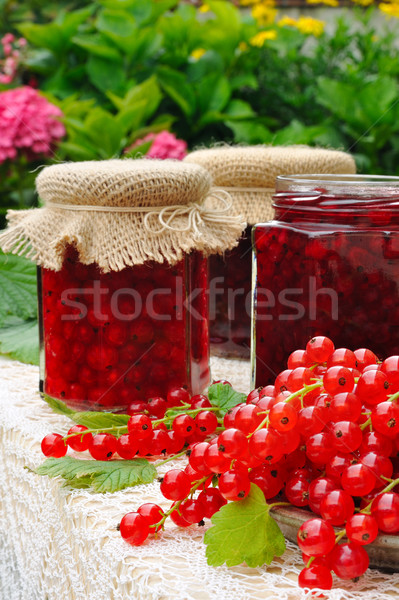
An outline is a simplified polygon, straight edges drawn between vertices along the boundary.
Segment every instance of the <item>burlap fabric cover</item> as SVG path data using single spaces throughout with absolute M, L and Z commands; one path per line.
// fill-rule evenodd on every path
M 37 191 L 45 204 L 44 208 L 8 212 L 9 227 L 0 237 L 0 246 L 4 251 L 24 255 L 47 268 L 58 270 L 62 267 L 65 250 L 68 244 L 76 245 L 82 264 L 97 263 L 103 271 L 118 270 L 150 260 L 161 262 L 165 260 L 172 264 L 194 249 L 200 250 L 206 255 L 223 252 L 235 246 L 245 224 L 242 219 L 233 217 L 226 212 L 226 200 L 213 198 L 212 207 L 217 203 L 223 214 L 205 221 L 199 216 L 194 223 L 189 213 L 192 204 L 203 205 L 207 198 L 212 198 L 210 174 L 199 166 L 175 161 L 117 159 L 106 161 L 93 161 L 61 164 L 45 167 L 36 180 Z M 154 232 L 160 225 L 156 214 L 151 214 L 151 219 L 146 225 L 145 218 L 149 207 L 175 207 L 189 207 L 186 212 L 173 215 L 172 229 L 167 229 L 160 234 Z M 82 210 L 83 206 L 124 207 L 144 207 L 147 212 L 130 212 Z
M 277 175 L 299 174 L 352 174 L 356 172 L 354 159 L 345 152 L 301 146 L 260 146 L 238 147 L 223 146 L 214 148 L 194 151 L 185 158 L 184 162 L 197 164 L 205 168 L 211 173 L 214 185 L 223 188 L 227 188 L 234 201 L 235 212 L 244 215 L 249 225 L 273 219 L 272 197 L 275 187 L 275 180 Z M 264 188 L 263 193 L 259 188 Z

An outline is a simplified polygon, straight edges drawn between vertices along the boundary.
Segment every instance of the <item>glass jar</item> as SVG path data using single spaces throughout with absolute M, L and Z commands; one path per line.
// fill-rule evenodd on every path
M 265 385 L 274 381 L 276 374 L 285 368 L 289 354 L 296 349 L 304 348 L 308 340 L 315 335 L 328 335 L 334 342 L 336 347 L 358 348 L 367 346 L 382 358 L 390 354 L 399 354 L 399 178 L 355 175 L 295 175 L 278 177 L 274 199 L 275 219 L 271 222 L 253 227 L 253 244 L 256 275 L 253 296 L 252 355 L 252 382 L 254 386 Z
M 212 353 L 217 356 L 225 356 L 237 358 L 249 358 L 250 354 L 251 308 L 251 281 L 252 263 L 251 240 L 251 227 L 247 227 L 237 247 L 227 252 L 223 255 L 212 255 L 209 259 L 210 287 L 210 340 Z
M 96 264 L 85 265 L 80 262 L 76 250 L 69 246 L 61 270 L 57 271 L 38 267 L 39 295 L 39 311 L 41 338 L 41 390 L 53 397 L 61 399 L 76 409 L 124 411 L 131 402 L 158 396 L 165 398 L 172 387 L 185 387 L 193 394 L 201 393 L 209 383 L 208 303 L 207 294 L 207 260 L 198 252 L 194 251 L 172 266 L 167 263 L 148 262 L 143 265 L 128 267 L 118 272 L 102 273 Z

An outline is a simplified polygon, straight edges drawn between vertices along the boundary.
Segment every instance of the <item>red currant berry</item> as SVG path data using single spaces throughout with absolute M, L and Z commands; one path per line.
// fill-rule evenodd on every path
M 158 524 L 161 520 L 163 518 L 164 514 L 163 510 L 157 504 L 151 503 L 145 503 L 139 507 L 137 511 L 141 516 L 145 518 L 150 528 L 150 533 L 154 533 L 159 530 L 159 527 L 155 529 L 154 525 Z
M 189 494 L 191 487 L 191 481 L 187 474 L 178 469 L 172 469 L 166 473 L 162 480 L 160 488 L 161 492 L 165 498 L 175 501 L 183 500 Z
M 375 452 L 380 455 L 388 457 L 392 454 L 392 441 L 388 438 L 381 434 L 377 432 L 363 432 L 363 438 L 362 443 L 359 449 L 362 454 L 369 452 Z
M 167 407 L 167 403 L 163 398 L 155 396 L 155 397 L 149 399 L 146 407 L 149 413 L 154 416 L 160 419 L 164 417 Z
M 341 421 L 332 425 L 330 431 L 332 435 L 333 446 L 338 451 L 344 453 L 352 453 L 360 447 L 362 440 L 362 431 L 360 426 L 350 421 Z
M 272 427 L 278 431 L 282 432 L 286 432 L 292 430 L 296 425 L 298 420 L 298 416 L 297 412 L 291 404 L 284 402 L 278 402 L 270 409 L 269 418 L 270 423 Z
M 250 481 L 247 473 L 242 470 L 230 470 L 221 474 L 219 480 L 219 490 L 221 494 L 226 500 L 235 501 L 241 500 L 247 496 L 250 490 Z
M 74 435 L 66 440 L 68 445 L 75 451 L 82 452 L 87 450 L 91 442 L 93 437 L 91 433 L 83 433 L 88 431 L 88 428 L 82 425 L 76 425 L 68 430 L 67 436 L 80 433 L 83 435 Z
M 310 436 L 306 441 L 306 455 L 310 461 L 316 464 L 320 464 L 325 465 L 332 457 L 335 452 L 335 449 L 332 442 L 332 437 L 329 432 L 323 431 L 323 432 Z
M 318 477 L 311 482 L 308 489 L 308 502 L 311 510 L 317 514 L 320 514 L 320 507 L 322 499 L 330 492 L 336 489 L 336 485 L 333 480 L 326 477 Z
M 399 530 L 399 494 L 392 492 L 386 492 L 379 495 L 372 501 L 371 511 L 372 515 L 376 520 L 380 530 L 387 533 L 397 533 Z
M 374 370 L 372 371 L 363 372 L 357 383 L 356 394 L 362 403 L 370 406 L 374 406 L 383 401 L 387 398 L 389 391 L 389 383 L 386 375 L 380 371 Z
M 342 487 L 352 496 L 364 496 L 368 494 L 373 490 L 376 483 L 376 478 L 370 469 L 361 463 L 353 464 L 345 468 L 342 474 L 341 481 Z
M 274 395 L 276 396 L 280 393 L 285 391 L 289 391 L 288 384 L 288 380 L 292 370 L 288 369 L 283 371 L 277 376 L 277 377 L 275 381 L 274 391 Z
M 290 374 L 287 381 L 288 385 L 288 389 L 293 392 L 301 389 L 305 386 L 309 384 L 314 376 L 312 371 L 308 368 L 304 367 L 298 367 L 293 369 Z
M 149 439 L 152 435 L 152 424 L 151 420 L 147 415 L 141 414 L 133 414 L 128 421 L 127 426 L 129 432 L 135 439 L 142 440 Z
M 215 431 L 218 425 L 218 421 L 216 416 L 213 412 L 204 410 L 197 414 L 194 420 L 198 431 L 204 436 L 209 435 Z
M 298 367 L 306 367 L 311 366 L 312 362 L 309 358 L 305 350 L 296 350 L 289 355 L 287 365 L 288 369 L 295 369 Z
M 371 421 L 374 429 L 383 435 L 391 439 L 396 438 L 399 432 L 399 405 L 394 402 L 384 401 L 373 408 L 371 415 Z
M 138 451 L 139 442 L 134 440 L 133 436 L 129 434 L 124 434 L 117 439 L 117 444 L 116 451 L 121 458 L 126 460 L 130 460 L 134 458 Z
M 381 371 L 386 375 L 392 390 L 396 392 L 399 388 L 399 356 L 391 356 L 385 359 L 381 365 Z
M 329 414 L 330 420 L 334 422 L 343 421 L 357 422 L 360 416 L 362 409 L 362 404 L 359 398 L 354 393 L 344 393 L 346 392 L 337 394 L 331 398 L 329 409 Z
M 344 490 L 332 490 L 323 497 L 320 504 L 320 513 L 323 518 L 334 526 L 343 525 L 353 514 L 355 506 L 352 497 Z
M 309 482 L 304 477 L 298 476 L 294 476 L 287 480 L 285 487 L 285 493 L 288 500 L 292 505 L 300 507 L 304 507 L 308 505 L 309 494 L 308 492 L 309 486 Z
M 297 539 L 298 545 L 301 551 L 311 556 L 319 556 L 328 554 L 335 547 L 335 533 L 331 524 L 319 518 L 313 518 L 303 523 L 298 530 Z
M 204 455 L 204 461 L 207 468 L 213 473 L 222 473 L 229 470 L 231 463 L 231 459 L 227 457 L 218 450 L 218 444 L 210 444 L 206 449 Z
M 318 406 L 307 406 L 299 411 L 298 416 L 298 428 L 303 438 L 307 438 L 315 434 L 322 432 L 328 420 L 328 410 L 326 407 Z
M 101 433 L 94 435 L 92 439 L 88 449 L 92 457 L 96 460 L 101 460 L 106 461 L 110 460 L 116 451 L 117 447 L 117 439 L 113 435 L 105 433 Z
M 169 406 L 178 406 L 190 402 L 190 397 L 189 393 L 185 388 L 181 387 L 176 387 L 170 389 L 167 394 L 167 402 Z
M 327 368 L 334 366 L 344 366 L 348 368 L 357 368 L 356 357 L 354 353 L 350 350 L 346 348 L 339 348 L 335 349 L 328 359 L 327 364 Z
M 44 455 L 48 457 L 52 457 L 59 458 L 65 456 L 68 447 L 66 441 L 65 443 L 61 435 L 55 433 L 51 433 L 44 437 L 41 443 L 41 449 Z
M 366 366 L 377 363 L 378 360 L 375 354 L 371 351 L 367 349 L 358 349 L 354 351 L 356 359 L 356 367 L 359 371 L 363 371 Z
M 346 523 L 346 534 L 350 541 L 363 545 L 371 543 L 375 540 L 378 534 L 378 525 L 376 520 L 372 515 L 358 513 L 351 516 Z
M 202 504 L 203 509 L 204 517 L 210 518 L 223 506 L 227 503 L 227 500 L 222 496 L 217 488 L 208 488 L 200 493 L 198 497 L 198 501 Z
M 150 532 L 148 520 L 143 516 L 137 512 L 132 512 L 126 514 L 122 519 L 120 525 L 120 532 L 123 539 L 133 546 L 139 546 L 146 540 Z
M 324 336 L 316 336 L 309 341 L 306 346 L 306 351 L 307 355 L 312 362 L 321 363 L 325 363 L 334 351 L 334 345 L 332 341 L 328 338 Z
M 181 515 L 187 522 L 191 524 L 195 523 L 199 523 L 203 520 L 204 516 L 204 509 L 202 503 L 197 500 L 199 499 L 187 499 L 180 505 Z
M 261 411 L 259 407 L 253 404 L 248 404 L 244 405 L 241 405 L 237 412 L 235 416 L 234 426 L 238 429 L 245 434 L 253 433 L 263 420 L 265 415 L 259 414 Z
M 190 448 L 189 453 L 189 463 L 196 472 L 201 474 L 202 476 L 211 472 L 207 465 L 205 461 L 205 454 L 208 449 L 209 445 L 207 442 L 200 442 L 195 444 Z
M 343 392 L 352 392 L 354 385 L 354 377 L 352 373 L 348 368 L 341 366 L 334 366 L 329 368 L 328 368 L 326 372 L 323 377 L 323 384 L 325 391 L 331 395 L 334 395 Z
M 184 438 L 190 436 L 196 430 L 196 425 L 194 419 L 190 416 L 186 414 L 182 414 L 175 417 L 172 424 L 172 428 L 178 436 Z
M 306 588 L 311 589 L 316 588 L 320 589 L 327 590 L 331 589 L 333 582 L 331 573 L 329 568 L 326 566 L 318 564 L 314 564 L 315 560 L 309 567 L 305 567 L 300 573 L 298 577 L 298 585 L 302 588 Z
M 367 569 L 369 564 L 369 558 L 367 553 L 361 545 L 352 542 L 348 544 L 336 545 L 331 553 L 331 567 L 338 577 L 345 580 L 348 579 L 354 579 L 361 576 Z
M 259 459 L 264 460 L 269 464 L 273 464 L 277 462 L 282 458 L 283 454 L 281 447 L 279 433 L 271 429 L 264 429 L 262 428 L 254 433 L 249 440 L 249 453 Z
M 235 459 L 240 458 L 241 455 L 245 454 L 248 448 L 248 441 L 245 435 L 239 429 L 231 428 L 227 429 L 220 434 L 218 438 L 218 450 L 225 456 L 231 459 Z
M 170 515 L 171 520 L 178 526 L 181 527 L 189 527 L 191 524 L 183 518 L 180 511 L 180 507 L 179 507 L 174 510 L 173 511 Z M 174 503 L 171 508 L 175 506 L 176 503 Z

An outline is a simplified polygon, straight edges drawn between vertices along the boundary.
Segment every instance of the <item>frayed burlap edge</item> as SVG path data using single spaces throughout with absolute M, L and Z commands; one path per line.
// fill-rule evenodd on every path
M 93 215 L 88 211 L 75 212 L 46 207 L 21 211 L 9 211 L 7 218 L 10 226 L 0 236 L 0 246 L 4 251 L 27 257 L 43 267 L 57 271 L 61 269 L 67 247 L 72 244 L 77 250 L 80 261 L 84 264 L 96 263 L 103 272 L 119 271 L 126 267 L 142 264 L 147 261 L 166 262 L 174 264 L 182 259 L 184 255 L 194 250 L 201 251 L 205 256 L 222 253 L 236 246 L 245 224 L 241 223 L 227 225 L 222 223 L 201 224 L 199 237 L 194 232 L 166 231 L 159 235 L 150 233 L 144 226 L 144 217 L 140 214 L 96 213 L 96 227 L 93 229 Z M 187 224 L 185 217 L 179 217 L 173 223 L 179 229 Z

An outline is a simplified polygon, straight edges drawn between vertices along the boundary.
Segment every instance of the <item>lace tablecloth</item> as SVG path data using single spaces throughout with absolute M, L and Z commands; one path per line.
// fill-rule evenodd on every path
M 252 569 L 245 566 L 212 568 L 207 565 L 203 541 L 203 528 L 178 529 L 172 523 L 158 540 L 147 541 L 142 547 L 132 547 L 123 541 L 116 528 L 122 516 L 144 502 L 153 501 L 165 506 L 157 482 L 111 494 L 97 494 L 82 490 L 71 490 L 62 486 L 61 482 L 38 476 L 25 469 L 37 467 L 42 461 L 40 442 L 45 434 L 53 431 L 63 433 L 70 427 L 68 418 L 52 413 L 37 394 L 38 368 L 1 359 L 0 368 L 0 600 L 272 600 L 298 600 L 310 597 L 297 587 L 296 578 L 302 566 L 299 550 L 289 543 L 285 556 L 274 561 L 271 566 Z M 399 596 L 399 574 L 389 575 L 370 570 L 358 583 L 335 582 L 335 589 L 324 596 L 334 600 L 380 600 Z M 249 366 L 244 362 L 213 359 L 213 378 L 228 378 L 236 388 L 246 392 L 249 386 Z

